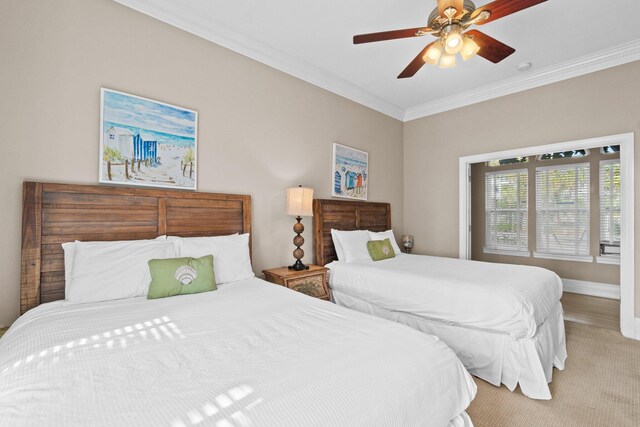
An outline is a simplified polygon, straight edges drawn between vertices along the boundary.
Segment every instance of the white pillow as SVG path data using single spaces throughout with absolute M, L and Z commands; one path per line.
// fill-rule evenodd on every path
M 340 244 L 340 242 L 338 236 L 339 230 L 331 229 L 331 234 L 334 245 L 334 246 L 338 260 L 344 260 L 344 253 Z
M 359 260 L 372 260 L 367 248 L 367 243 L 370 239 L 369 232 L 365 230 L 343 231 L 334 230 L 343 254 L 343 258 L 338 259 L 347 262 L 351 262 Z
M 75 242 L 68 242 L 61 245 L 63 249 L 64 253 L 65 282 L 65 295 L 68 295 L 70 286 L 72 267 L 73 269 L 73 262 L 75 251 Z
M 75 252 L 75 245 L 76 241 L 72 242 L 68 242 L 61 244 L 64 252 L 65 281 L 65 295 L 67 295 L 69 291 L 69 287 L 71 282 L 71 274 L 73 266 L 73 260 Z M 154 239 L 155 240 L 159 240 L 166 241 L 167 237 L 165 234 Z M 146 240 L 139 240 L 142 241 L 148 241 Z
M 175 242 L 156 240 L 134 240 L 132 241 L 83 242 L 78 241 L 74 242 L 72 251 L 65 249 L 65 255 L 72 252 L 72 265 L 69 277 L 69 284 L 65 286 L 66 300 L 75 303 L 86 303 L 128 298 L 146 295 L 151 279 L 148 265 L 148 261 L 153 259 L 173 258 L 179 256 Z
M 369 232 L 370 238 L 372 240 L 384 240 L 389 238 L 392 246 L 396 256 L 402 253 L 398 245 L 394 235 L 393 230 L 388 230 L 383 232 Z
M 248 279 L 255 276 L 251 264 L 249 252 L 249 233 L 240 235 L 236 234 L 227 236 L 203 237 L 181 238 L 170 236 L 167 239 L 177 241 L 180 254 L 183 257 L 192 257 L 196 258 L 207 255 L 213 255 L 214 259 L 214 272 L 216 280 L 216 285 Z

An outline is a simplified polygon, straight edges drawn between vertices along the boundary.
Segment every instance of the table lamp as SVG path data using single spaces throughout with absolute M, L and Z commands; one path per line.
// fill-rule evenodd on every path
M 301 235 L 304 230 L 304 226 L 301 222 L 302 216 L 313 216 L 312 206 L 313 198 L 313 189 L 300 186 L 287 189 L 287 214 L 296 217 L 297 223 L 292 227 L 296 235 L 293 239 L 293 243 L 297 248 L 293 251 L 293 255 L 296 261 L 289 269 L 297 271 L 309 269 L 309 267 L 303 264 L 301 260 L 305 254 L 301 247 L 304 243 L 304 239 Z

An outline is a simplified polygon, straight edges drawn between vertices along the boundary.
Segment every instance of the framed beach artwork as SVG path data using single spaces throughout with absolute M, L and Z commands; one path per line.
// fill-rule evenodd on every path
M 367 200 L 369 171 L 368 168 L 368 153 L 346 146 L 334 142 L 333 147 L 333 172 L 332 177 L 333 181 L 332 192 L 332 196 L 363 200 Z
M 197 186 L 197 112 L 184 108 L 149 99 L 104 88 L 101 88 L 101 125 L 99 182 L 103 183 L 196 190 Z

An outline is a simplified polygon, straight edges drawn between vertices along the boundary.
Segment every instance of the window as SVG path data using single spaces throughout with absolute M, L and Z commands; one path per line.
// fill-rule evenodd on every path
M 521 252 L 528 252 L 528 171 L 524 169 L 485 173 L 485 182 L 486 196 L 485 200 L 486 234 L 486 243 L 485 250 Z
M 618 158 L 611 160 L 604 160 L 600 162 L 600 249 L 601 255 L 619 254 L 620 236 L 621 225 L 620 216 L 621 207 L 620 186 L 620 162 Z
M 536 168 L 536 251 L 543 256 L 551 254 L 573 257 L 584 257 L 590 254 L 590 193 L 590 172 L 589 163 L 579 163 Z
M 601 153 L 606 154 L 612 154 L 619 153 L 620 149 L 620 146 L 618 145 L 615 145 L 611 146 L 605 146 L 601 148 Z
M 492 161 L 487 162 L 488 167 L 493 167 L 505 165 L 522 163 L 526 163 L 530 160 L 529 159 L 528 157 L 514 157 L 516 158 L 511 158 L 495 160 L 490 160 Z
M 538 156 L 538 160 L 545 160 L 566 159 L 584 157 L 588 156 L 590 154 L 590 150 L 581 149 L 579 150 L 573 150 L 560 152 L 546 153 Z

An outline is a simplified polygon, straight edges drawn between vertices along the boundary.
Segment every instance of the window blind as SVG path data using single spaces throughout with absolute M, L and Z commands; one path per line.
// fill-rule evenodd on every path
M 536 250 L 540 253 L 566 255 L 585 256 L 590 254 L 590 172 L 589 163 L 580 163 L 536 168 Z
M 620 218 L 621 201 L 620 192 L 620 163 L 619 159 L 613 159 L 600 161 L 600 243 L 612 245 L 619 245 L 620 241 L 620 227 L 621 223 Z
M 528 173 L 527 169 L 514 170 L 485 173 L 485 196 L 486 237 L 485 248 L 490 249 L 524 252 L 528 250 Z

